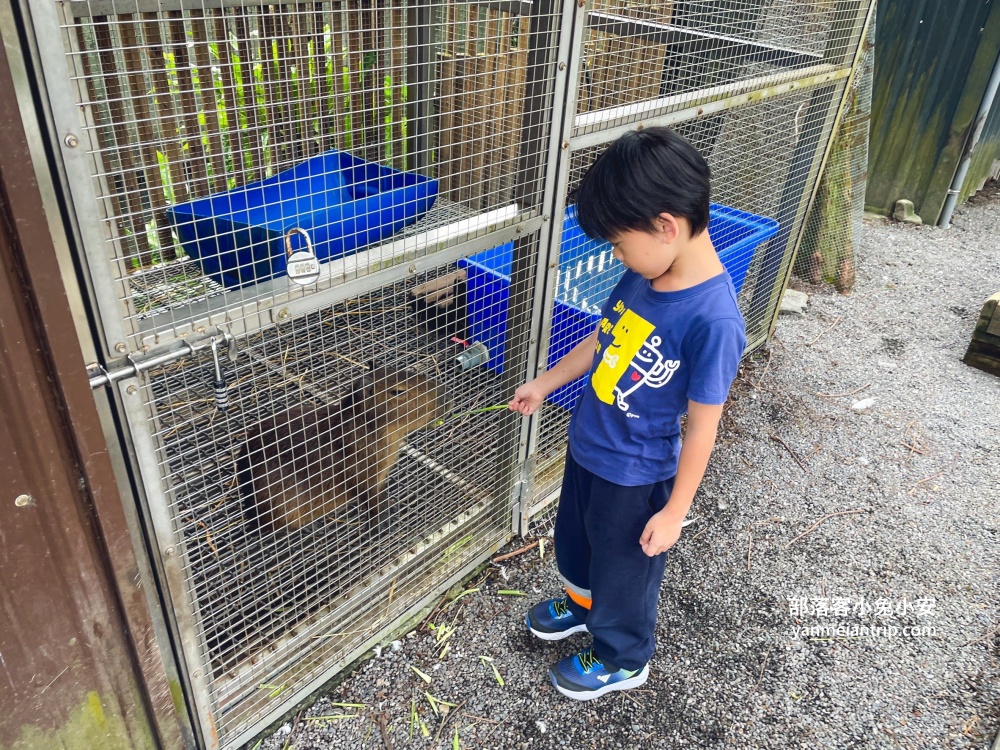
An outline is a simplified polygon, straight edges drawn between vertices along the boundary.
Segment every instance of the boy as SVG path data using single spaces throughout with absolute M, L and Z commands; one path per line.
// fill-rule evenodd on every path
M 653 652 L 658 595 L 665 568 L 664 554 L 676 541 L 712 451 L 722 410 L 747 340 L 732 281 L 719 260 L 708 233 L 710 178 L 707 163 L 688 141 L 666 128 L 653 127 L 623 136 L 611 144 L 586 174 L 577 194 L 579 222 L 586 235 L 607 240 L 627 269 L 605 304 L 599 327 L 549 370 L 517 389 L 508 407 L 528 417 L 553 390 L 589 372 L 588 380 L 569 425 L 569 445 L 555 528 L 556 561 L 568 595 L 536 604 L 525 616 L 531 633 L 545 640 L 559 640 L 577 632 L 590 631 L 593 647 L 557 662 L 548 673 L 556 689 L 571 698 L 586 701 L 612 691 L 638 687 L 646 681 Z M 687 412 L 686 434 L 681 448 L 679 420 Z

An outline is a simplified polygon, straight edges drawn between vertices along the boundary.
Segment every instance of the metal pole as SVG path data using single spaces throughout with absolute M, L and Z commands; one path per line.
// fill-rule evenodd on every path
M 562 147 L 561 135 L 568 58 L 560 60 L 560 52 L 568 53 L 569 33 L 576 18 L 577 0 L 541 0 L 532 6 L 524 101 L 520 132 L 521 151 L 518 158 L 515 197 L 522 210 L 539 215 L 551 206 L 556 188 L 554 164 Z M 539 287 L 539 266 L 548 249 L 542 243 L 551 242 L 557 225 L 561 228 L 561 218 L 548 215 L 541 218 L 547 221 L 537 234 L 514 241 L 513 249 L 503 383 L 505 393 L 509 393 L 534 371 L 538 330 L 536 326 L 540 317 L 535 304 L 544 289 Z M 533 462 L 528 454 L 528 445 L 534 422 L 511 413 L 509 443 L 502 448 L 501 455 L 511 457 L 510 482 L 514 489 L 512 531 L 524 534 L 534 474 Z
M 963 152 L 963 156 L 948 193 L 938 225 L 943 228 L 950 228 L 951 219 L 970 167 L 973 155 L 983 130 L 985 123 L 995 101 L 997 92 L 1000 87 L 1000 54 L 996 59 L 981 103 L 973 123 L 973 129 Z

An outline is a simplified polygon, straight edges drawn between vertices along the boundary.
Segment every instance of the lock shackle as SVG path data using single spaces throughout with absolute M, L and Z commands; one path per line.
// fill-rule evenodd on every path
M 314 254 L 313 252 L 311 240 L 309 235 L 303 228 L 296 227 L 287 231 L 285 235 L 285 239 L 286 253 L 289 258 L 293 255 L 293 251 L 291 243 L 292 234 L 301 234 L 306 242 L 306 249 L 310 254 Z

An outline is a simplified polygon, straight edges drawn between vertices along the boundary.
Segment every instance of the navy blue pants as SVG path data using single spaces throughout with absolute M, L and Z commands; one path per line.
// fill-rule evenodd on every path
M 559 572 L 570 596 L 569 606 L 574 615 L 585 622 L 593 638 L 594 651 L 609 671 L 642 669 L 654 652 L 658 596 L 666 565 L 667 552 L 650 558 L 641 550 L 640 537 L 650 517 L 666 505 L 673 487 L 673 479 L 640 486 L 623 486 L 605 480 L 577 464 L 568 450 L 555 527 L 555 551 Z

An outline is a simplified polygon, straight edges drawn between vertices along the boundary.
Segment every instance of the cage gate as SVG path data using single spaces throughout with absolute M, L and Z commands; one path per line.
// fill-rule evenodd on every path
M 315 0 L 278 4 L 254 0 L 21 0 L 41 65 L 54 145 L 106 358 L 127 429 L 158 581 L 199 739 L 205 747 L 237 747 L 500 546 L 553 497 L 576 383 L 554 395 L 534 419 L 521 421 L 502 409 L 514 386 L 588 333 L 620 270 L 606 246 L 582 236 L 566 197 L 601 147 L 627 129 L 668 123 L 690 138 L 709 160 L 714 177 L 711 235 L 737 283 L 752 347 L 767 338 L 870 8 L 869 0 L 666 2 L 651 0 L 433 2 L 429 0 Z M 316 262 L 302 284 L 290 279 L 289 256 Z

